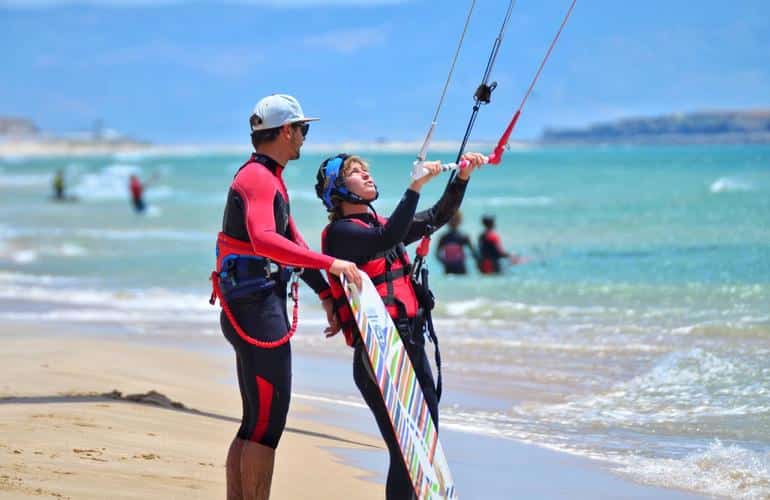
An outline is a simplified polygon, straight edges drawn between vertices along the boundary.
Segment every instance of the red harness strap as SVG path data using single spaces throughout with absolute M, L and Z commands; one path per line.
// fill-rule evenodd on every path
M 222 308 L 234 329 L 243 340 L 258 347 L 272 349 L 283 345 L 289 341 L 296 331 L 298 320 L 298 306 L 299 302 L 298 287 L 298 281 L 296 277 L 291 281 L 290 294 L 293 301 L 292 324 L 290 328 L 282 338 L 274 341 L 261 341 L 253 338 L 246 333 L 238 324 L 227 303 L 224 299 L 219 286 L 219 274 L 214 270 L 211 275 L 212 287 L 212 294 L 209 302 L 213 305 L 218 298 Z

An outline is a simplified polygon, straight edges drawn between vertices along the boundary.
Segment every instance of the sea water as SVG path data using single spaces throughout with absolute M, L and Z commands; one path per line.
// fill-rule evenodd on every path
M 473 174 L 462 208 L 462 229 L 476 241 L 484 214 L 494 215 L 505 248 L 527 258 L 525 265 L 507 266 L 499 277 L 480 276 L 469 261 L 470 275 L 445 277 L 433 253 L 428 260 L 438 304 L 434 314 L 441 342 L 446 392 L 442 405 L 442 425 L 468 432 L 521 440 L 576 454 L 603 459 L 633 480 L 716 495 L 750 498 L 770 497 L 770 146 L 535 149 L 508 152 L 501 167 L 486 166 Z M 215 241 L 230 180 L 248 154 L 122 155 L 95 157 L 0 158 L 0 298 L 5 302 L 0 319 L 87 325 L 118 323 L 136 335 L 182 330 L 189 336 L 219 335 L 217 311 L 207 304 Z M 292 214 L 309 245 L 318 250 L 326 215 L 314 193 L 315 172 L 324 155 L 307 153 L 286 168 Z M 374 207 L 387 217 L 407 185 L 413 154 L 366 154 L 381 195 Z M 294 342 L 297 350 L 347 357 L 341 339 L 323 340 L 320 307 L 304 287 L 301 329 Z M 154 180 L 146 192 L 148 211 L 135 214 L 129 200 L 128 175 Z M 70 202 L 52 202 L 50 196 L 53 173 L 64 168 Z M 419 209 L 427 209 L 441 194 L 447 177 L 439 177 L 424 188 Z M 308 396 L 357 400 L 355 395 L 335 394 L 333 383 L 318 386 Z

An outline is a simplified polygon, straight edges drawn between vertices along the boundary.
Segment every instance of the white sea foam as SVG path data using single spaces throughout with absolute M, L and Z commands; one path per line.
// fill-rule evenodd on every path
M 71 191 L 83 199 L 94 200 L 103 200 L 126 199 L 129 197 L 128 185 L 130 175 L 139 175 L 141 172 L 141 168 L 135 165 L 125 164 L 113 164 L 105 167 L 101 170 L 83 175 Z
M 689 454 L 683 458 L 652 458 L 622 451 L 602 451 L 583 446 L 559 437 L 551 432 L 541 433 L 525 430 L 526 422 L 520 421 L 501 411 L 465 411 L 456 404 L 442 409 L 442 426 L 446 428 L 465 433 L 517 440 L 561 452 L 603 461 L 612 465 L 617 472 L 639 482 L 716 496 L 752 500 L 770 498 L 770 451 L 753 451 L 737 445 L 724 445 L 717 439 L 705 449 Z M 336 406 L 344 406 L 366 410 L 365 404 L 356 396 L 317 394 L 295 394 L 295 398 Z
M 608 354 L 622 352 L 633 352 L 656 353 L 667 352 L 668 348 L 664 346 L 638 343 L 589 343 L 581 344 L 570 342 L 555 342 L 541 341 L 537 339 L 527 340 L 511 340 L 492 337 L 480 337 L 476 335 L 461 337 L 447 335 L 442 338 L 442 345 L 449 346 L 455 345 L 460 346 L 471 346 L 495 348 L 508 348 L 532 350 L 555 351 Z
M 770 498 L 770 452 L 758 452 L 734 445 L 725 446 L 717 440 L 704 451 L 691 454 L 682 459 L 630 457 L 620 471 L 631 478 L 650 484 L 683 489 L 720 497 L 742 499 L 763 499 Z
M 132 174 L 143 178 L 141 167 L 132 164 L 116 163 L 107 166 L 96 172 L 88 173 L 82 176 L 71 191 L 82 199 L 99 201 L 114 200 L 126 200 L 130 198 L 129 187 L 129 179 Z M 168 186 L 153 184 L 146 192 L 146 198 L 151 199 L 166 199 L 174 196 L 174 190 Z
M 619 314 L 621 310 L 599 306 L 577 306 L 565 305 L 531 304 L 506 300 L 498 300 L 483 298 L 476 298 L 471 300 L 453 301 L 437 304 L 437 311 L 439 315 L 444 313 L 451 317 L 462 318 L 497 318 L 502 319 L 533 315 L 546 315 L 563 318 L 570 318 L 611 313 Z
M 30 312 L 0 311 L 0 318 L 11 321 L 25 321 L 42 322 L 40 321 L 79 323 L 117 323 L 127 327 L 138 324 L 176 324 L 180 322 L 178 313 L 154 311 L 131 311 L 107 309 L 96 309 L 83 308 L 79 309 L 54 309 L 42 312 L 38 311 Z M 218 324 L 218 318 L 214 315 L 193 314 L 188 312 L 184 317 L 184 323 L 213 324 Z
M 0 274 L 0 282 L 6 282 L 0 290 L 0 298 L 59 304 L 66 304 L 74 306 L 98 306 L 117 310 L 145 312 L 152 311 L 163 311 L 174 315 L 203 312 L 210 313 L 213 309 L 208 303 L 208 296 L 204 293 L 188 293 L 156 288 L 141 290 L 106 290 L 76 286 L 78 281 L 67 282 L 59 279 L 42 276 L 29 276 L 14 274 Z
M 41 226 L 21 228 L 5 225 L 0 225 L 0 240 L 12 240 L 16 238 L 32 238 L 41 237 L 47 239 L 52 236 L 61 237 L 89 238 L 101 241 L 105 240 L 126 241 L 136 240 L 141 241 L 155 240 L 172 241 L 180 241 L 213 242 L 213 235 L 209 232 L 161 228 L 129 229 L 90 228 L 86 227 L 76 228 Z
M 752 191 L 754 188 L 752 184 L 748 182 L 739 179 L 727 177 L 721 177 L 710 184 L 710 192 L 714 193 L 741 192 Z
M 536 409 L 532 417 L 558 422 L 568 422 L 572 425 L 610 427 L 639 427 L 678 423 L 690 423 L 698 419 L 742 415 L 761 415 L 770 411 L 770 394 L 762 394 L 762 371 L 745 360 L 740 363 L 717 355 L 700 348 L 694 348 L 687 351 L 674 352 L 665 356 L 651 370 L 628 381 L 618 383 L 607 392 L 556 405 Z
M 89 254 L 88 250 L 82 246 L 71 242 L 63 242 L 59 244 L 51 245 L 44 245 L 32 248 L 28 248 L 25 244 L 8 244 L 4 242 L 0 247 L 0 259 L 6 259 L 21 265 L 29 264 L 37 261 L 45 257 L 54 257 L 75 258 L 85 256 Z
M 50 286 L 50 287 L 71 285 L 83 282 L 83 279 L 79 278 L 47 275 L 36 275 L 14 272 L 0 271 L 0 283 L 13 284 L 34 284 L 40 286 Z
M 17 264 L 28 264 L 37 261 L 39 257 L 39 252 L 35 250 L 30 249 L 14 250 L 9 256 L 11 260 Z

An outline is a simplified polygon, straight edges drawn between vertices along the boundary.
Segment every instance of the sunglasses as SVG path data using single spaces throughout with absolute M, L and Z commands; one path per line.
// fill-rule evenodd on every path
M 308 133 L 310 126 L 311 125 L 307 122 L 302 122 L 304 123 L 299 123 L 292 125 L 296 128 L 300 129 L 301 133 L 302 133 L 303 137 L 306 137 Z

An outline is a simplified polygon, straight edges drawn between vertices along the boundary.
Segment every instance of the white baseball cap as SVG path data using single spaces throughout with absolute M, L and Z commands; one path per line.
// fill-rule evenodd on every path
M 286 124 L 307 122 L 320 120 L 316 118 L 305 117 L 298 101 L 293 96 L 282 94 L 275 94 L 263 98 L 256 104 L 250 119 L 251 132 L 281 127 Z

